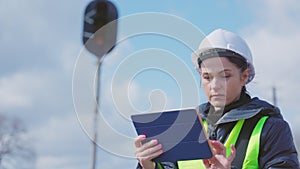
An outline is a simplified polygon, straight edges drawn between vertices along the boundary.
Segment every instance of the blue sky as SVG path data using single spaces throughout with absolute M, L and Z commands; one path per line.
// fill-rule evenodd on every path
M 91 119 L 93 111 L 93 79 L 95 75 L 96 63 L 95 58 L 84 50 L 81 41 L 83 17 L 83 12 L 86 6 L 90 1 L 84 0 L 65 1 L 35 0 L 25 1 L 17 0 L 13 1 L 4 0 L 0 2 L 0 42 L 1 46 L 0 55 L 0 112 L 12 116 L 16 116 L 25 122 L 37 154 L 36 168 L 51 169 L 81 169 L 90 167 L 91 147 L 89 137 L 91 130 Z M 132 158 L 134 130 L 129 119 L 130 111 L 148 111 L 163 108 L 171 108 L 195 106 L 204 99 L 200 91 L 196 91 L 187 100 L 180 89 L 188 93 L 197 89 L 199 78 L 190 60 L 190 51 L 177 40 L 165 36 L 145 35 L 128 37 L 118 45 L 111 54 L 107 55 L 102 66 L 102 101 L 100 106 L 103 113 L 103 119 L 99 119 L 101 133 L 98 151 L 97 167 L 106 169 L 119 168 L 134 168 L 136 161 Z M 251 47 L 257 74 L 253 82 L 247 86 L 251 94 L 272 102 L 271 88 L 275 85 L 278 91 L 278 103 L 285 118 L 291 125 L 297 146 L 300 147 L 300 127 L 297 121 L 300 117 L 298 109 L 300 74 L 297 70 L 300 60 L 297 49 L 300 42 L 300 4 L 297 0 L 275 1 L 244 1 L 236 0 L 224 1 L 220 0 L 214 1 L 186 1 L 172 0 L 160 1 L 114 0 L 121 19 L 146 12 L 157 12 L 177 17 L 196 27 L 206 35 L 217 28 L 227 29 L 242 35 Z M 130 74 L 124 73 L 137 69 L 136 65 L 129 61 L 134 58 L 148 69 Z M 145 57 L 154 52 L 172 60 L 163 59 L 158 62 L 153 58 Z M 122 24 L 120 26 L 118 38 L 124 37 Z M 154 63 L 159 69 L 150 68 L 148 63 Z M 184 79 L 191 84 L 190 90 L 185 86 Z M 74 94 L 74 82 L 79 87 Z M 200 42 L 201 38 L 195 38 L 195 43 Z M 161 72 L 163 65 L 167 71 Z M 163 26 L 170 23 L 158 23 Z M 76 82 L 76 76 L 82 80 Z M 119 98 L 127 98 L 126 102 Z M 169 31 L 177 29 L 173 27 Z M 182 34 L 188 33 L 182 30 Z

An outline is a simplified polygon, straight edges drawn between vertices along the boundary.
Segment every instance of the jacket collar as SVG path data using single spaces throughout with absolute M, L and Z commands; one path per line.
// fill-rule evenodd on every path
M 247 119 L 251 118 L 258 114 L 265 116 L 265 115 L 275 117 L 282 118 L 279 108 L 276 107 L 272 105 L 265 101 L 261 100 L 256 97 L 252 98 L 250 102 L 243 105 L 239 107 L 232 109 L 226 113 L 217 121 L 216 125 L 225 123 L 232 122 L 240 120 Z M 207 118 L 207 113 L 209 112 L 210 104 L 206 103 L 199 106 L 199 111 L 203 119 L 206 120 Z

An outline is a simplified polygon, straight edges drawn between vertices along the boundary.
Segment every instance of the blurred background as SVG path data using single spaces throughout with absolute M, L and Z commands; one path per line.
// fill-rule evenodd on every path
M 95 76 L 96 58 L 85 50 L 82 44 L 83 16 L 85 8 L 90 1 L 86 0 L 60 1 L 46 0 L 42 1 L 34 0 L 23 1 L 19 0 L 0 0 L 0 7 L 0 158 L 0 168 L 15 169 L 29 168 L 46 169 L 83 169 L 90 168 L 91 158 L 91 142 L 89 136 L 92 115 L 94 107 L 93 92 L 93 82 L 89 83 L 87 88 L 82 89 L 81 93 L 88 93 L 80 104 L 80 110 L 74 108 L 78 103 L 74 101 L 74 79 L 79 63 L 83 63 L 79 74 L 92 78 Z M 294 0 L 277 1 L 272 0 L 260 1 L 221 0 L 202 2 L 195 0 L 186 1 L 172 0 L 159 1 L 117 0 L 111 0 L 117 7 L 119 14 L 119 18 L 125 18 L 134 14 L 149 12 L 157 12 L 169 14 L 180 18 L 193 25 L 206 34 L 218 28 L 226 29 L 239 34 L 247 41 L 252 51 L 256 73 L 255 79 L 248 87 L 250 94 L 273 103 L 276 94 L 276 103 L 280 108 L 284 117 L 289 123 L 292 129 L 296 146 L 300 151 L 300 125 L 298 121 L 300 115 L 298 111 L 300 75 L 298 69 L 300 61 L 298 46 L 300 42 L 300 1 Z M 191 51 L 176 40 L 166 37 L 151 35 L 141 35 L 122 40 L 111 53 L 105 56 L 102 68 L 101 91 L 107 91 L 113 90 L 120 95 L 125 94 L 134 110 L 141 112 L 161 108 L 174 108 L 195 106 L 205 101 L 198 83 L 199 78 L 190 60 Z M 126 168 L 135 168 L 137 162 L 132 155 L 125 155 L 110 147 L 117 147 L 126 148 L 125 152 L 133 152 L 133 139 L 136 135 L 129 119 L 130 113 L 114 114 L 120 110 L 114 104 L 115 98 L 108 98 L 112 93 L 102 92 L 100 97 L 101 102 L 100 107 L 107 125 L 128 141 L 114 138 L 108 130 L 99 131 L 99 139 L 105 139 L 106 143 L 99 143 L 97 161 L 97 168 L 105 169 Z M 176 84 L 176 77 L 161 71 L 154 70 L 144 71 L 134 76 L 126 85 L 112 86 L 115 77 L 118 72 L 131 57 L 137 57 L 141 64 L 150 61 L 151 57 L 146 49 L 163 49 L 173 54 L 175 59 L 188 73 L 192 80 L 200 90 L 195 91 L 199 96 L 192 97 L 190 102 L 182 104 L 181 100 L 173 99 L 180 96 L 180 85 Z M 124 37 L 122 24 L 119 23 L 118 38 Z M 201 37 L 195 37 L 195 43 L 201 42 Z M 130 62 L 127 66 L 138 64 Z M 137 53 L 144 56 L 138 58 Z

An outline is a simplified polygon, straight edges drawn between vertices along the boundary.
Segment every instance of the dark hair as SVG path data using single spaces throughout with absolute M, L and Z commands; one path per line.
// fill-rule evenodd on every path
M 237 66 L 238 69 L 239 67 L 240 71 L 240 72 L 244 72 L 249 66 L 249 65 L 246 60 L 247 59 L 245 59 L 242 57 L 226 57 L 230 62 Z M 247 90 L 245 86 L 242 87 L 242 92 L 246 92 Z
M 234 64 L 239 68 L 241 72 L 245 71 L 248 67 L 249 66 L 246 60 L 246 59 L 238 57 L 227 57 L 227 58 L 230 62 Z

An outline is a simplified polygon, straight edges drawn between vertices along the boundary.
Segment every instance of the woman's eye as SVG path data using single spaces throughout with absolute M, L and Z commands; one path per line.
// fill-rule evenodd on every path
M 210 77 L 206 75 L 202 76 L 202 78 L 206 80 L 210 80 Z
M 226 78 L 232 77 L 230 75 L 226 75 L 226 74 L 221 77 Z

